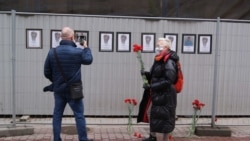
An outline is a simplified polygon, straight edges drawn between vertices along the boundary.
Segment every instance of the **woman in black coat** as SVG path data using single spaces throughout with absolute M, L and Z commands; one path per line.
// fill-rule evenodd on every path
M 145 109 L 149 106 L 142 107 L 142 103 L 146 103 L 147 106 L 150 100 L 152 103 L 150 115 L 150 132 L 156 133 L 156 137 L 157 141 L 168 141 L 168 134 L 174 130 L 175 126 L 175 120 L 177 100 L 177 94 L 175 90 L 174 85 L 177 79 L 177 67 L 176 62 L 180 59 L 175 52 L 170 50 L 171 43 L 170 40 L 163 38 L 158 38 L 156 50 L 160 53 L 155 56 L 155 60 L 150 72 L 145 72 L 146 76 L 150 79 L 150 86 L 144 86 L 146 92 L 150 92 L 150 96 L 146 96 L 145 92 L 141 104 L 138 117 L 138 122 L 143 121 L 144 123 L 145 116 L 148 109 Z

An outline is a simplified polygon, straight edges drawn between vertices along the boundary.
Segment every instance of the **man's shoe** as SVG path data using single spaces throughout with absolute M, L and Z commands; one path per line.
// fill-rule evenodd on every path
M 155 139 L 157 138 L 151 135 L 149 136 L 151 137 L 141 140 L 144 141 L 158 141 Z

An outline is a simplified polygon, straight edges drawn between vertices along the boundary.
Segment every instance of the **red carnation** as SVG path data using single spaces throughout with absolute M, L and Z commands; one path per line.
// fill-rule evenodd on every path
M 133 51 L 135 52 L 142 51 L 142 46 L 138 45 L 139 44 L 134 44 L 133 47 Z
M 133 105 L 137 105 L 137 103 L 136 99 L 132 99 L 132 101 Z

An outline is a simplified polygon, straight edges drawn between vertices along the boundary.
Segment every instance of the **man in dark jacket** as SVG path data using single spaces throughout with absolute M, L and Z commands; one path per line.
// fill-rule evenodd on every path
M 177 95 L 175 90 L 174 85 L 177 79 L 177 67 L 176 62 L 180 59 L 175 52 L 170 50 L 171 44 L 171 40 L 163 38 L 158 38 L 156 50 L 160 52 L 155 56 L 154 64 L 153 64 L 150 72 L 143 72 L 151 82 L 149 86 L 143 86 L 145 89 L 142 101 L 140 105 L 139 115 L 137 121 L 140 122 L 148 122 L 149 119 L 150 126 L 150 130 L 151 134 L 149 138 L 142 140 L 145 141 L 168 141 L 168 134 L 174 130 L 175 126 L 175 116 L 177 101 Z M 146 115 L 148 111 L 149 115 Z M 154 134 L 157 137 L 153 137 Z
M 86 40 L 84 43 L 84 49 L 76 48 L 76 44 L 74 42 L 74 30 L 68 27 L 63 27 L 61 34 L 61 39 L 60 44 L 58 47 L 50 49 L 45 62 L 44 69 L 44 74 L 46 78 L 50 80 L 53 84 L 49 87 L 54 93 L 54 97 L 55 103 L 53 115 L 53 129 L 54 141 L 61 141 L 60 132 L 61 134 L 61 125 L 63 113 L 67 102 L 73 111 L 76 122 L 77 129 L 79 141 L 88 141 L 86 127 L 86 123 L 84 115 L 84 105 L 82 99 L 72 100 L 69 93 L 69 89 L 68 85 L 72 83 L 82 83 L 81 76 L 81 65 L 90 65 L 93 59 L 91 51 L 87 46 Z M 55 49 L 57 54 L 58 62 L 57 62 L 55 58 L 54 50 Z M 61 71 L 65 74 L 64 75 L 68 82 L 65 82 L 64 78 Z M 60 69 L 57 63 L 61 65 L 61 70 Z

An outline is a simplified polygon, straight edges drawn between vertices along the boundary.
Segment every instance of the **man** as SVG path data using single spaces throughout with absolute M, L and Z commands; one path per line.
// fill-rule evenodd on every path
M 193 42 L 190 36 L 188 36 L 185 41 L 184 44 L 184 46 L 193 46 Z
M 171 40 L 164 38 L 159 38 L 157 42 L 155 50 L 159 52 L 155 57 L 154 62 L 151 68 L 150 72 L 142 72 L 140 73 L 145 74 L 149 81 L 151 82 L 149 86 L 145 85 L 142 87 L 145 89 L 141 103 L 137 120 L 139 122 L 145 122 L 145 121 L 150 123 L 150 137 L 143 140 L 144 141 L 168 141 L 168 135 L 174 130 L 175 126 L 175 116 L 177 101 L 177 95 L 175 89 L 173 85 L 177 80 L 177 67 L 176 62 L 180 59 L 174 51 L 170 50 L 171 46 Z M 168 55 L 170 57 L 167 59 Z
M 60 40 L 61 35 L 60 32 L 56 32 L 55 35 L 55 41 L 57 42 L 61 41 Z
M 106 34 L 102 37 L 104 38 L 104 43 L 107 44 L 109 43 L 109 40 L 110 36 Z
M 124 44 L 126 43 L 127 37 L 126 35 L 121 35 L 121 43 Z
M 34 31 L 32 31 L 31 34 L 32 41 L 35 42 L 37 37 L 37 33 Z
M 208 38 L 207 37 L 203 37 L 202 40 L 202 44 L 203 46 L 202 47 L 206 48 L 207 46 Z
M 81 65 L 90 65 L 93 59 L 90 48 L 89 49 L 85 40 L 82 48 L 76 48 L 76 44 L 74 42 L 74 31 L 69 27 L 63 27 L 61 34 L 61 41 L 59 46 L 50 50 L 46 59 L 44 67 L 44 73 L 45 77 L 51 81 L 53 85 L 54 97 L 55 104 L 54 108 L 53 117 L 53 129 L 54 141 L 61 141 L 60 132 L 61 134 L 61 125 L 63 113 L 66 105 L 68 103 L 70 107 L 73 111 L 76 123 L 79 141 L 88 141 L 87 136 L 86 123 L 84 115 L 84 105 L 82 99 L 74 100 L 71 99 L 68 85 L 72 83 L 82 83 L 81 76 Z M 55 59 L 54 50 L 55 48 L 58 59 L 58 63 L 60 63 L 61 71 Z M 61 72 L 62 70 L 64 74 L 67 79 L 66 83 L 63 77 Z
M 146 45 L 148 45 L 149 47 L 151 40 L 151 36 L 147 36 L 145 37 L 146 41 Z

